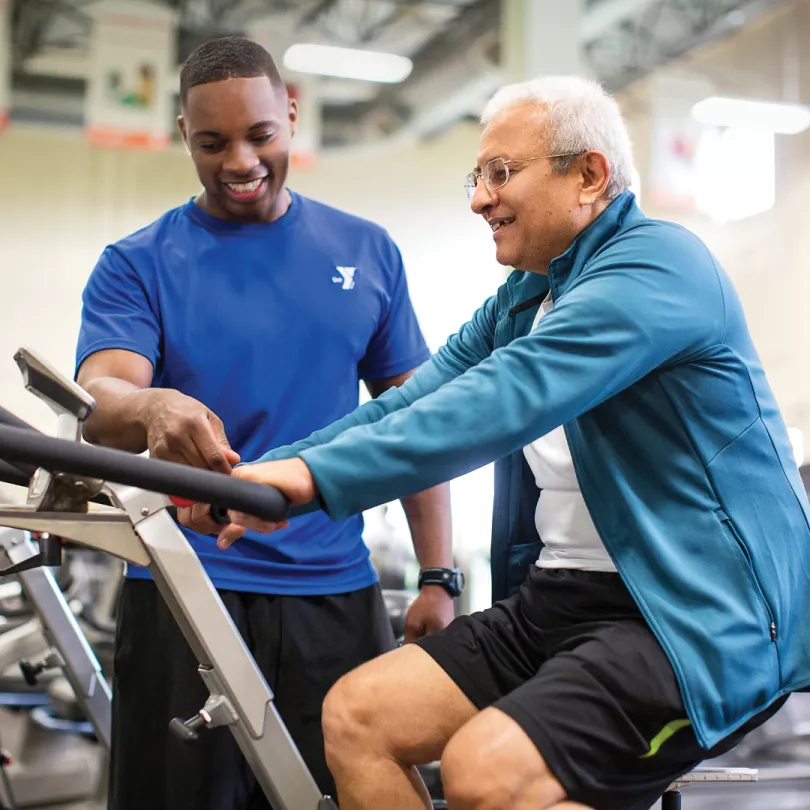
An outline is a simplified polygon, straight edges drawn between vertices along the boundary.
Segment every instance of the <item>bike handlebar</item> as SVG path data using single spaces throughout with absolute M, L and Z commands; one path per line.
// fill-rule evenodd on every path
M 22 463 L 12 464 L 0 461 L 0 480 L 21 486 L 28 487 L 30 479 L 34 474 L 36 467 Z M 6 425 L 12 427 L 38 432 L 35 428 L 12 413 L 1 407 L 0 408 L 0 425 Z
M 26 427 L 9 426 L 8 411 L 0 413 L 0 458 L 15 465 L 28 464 L 51 471 L 91 477 L 209 504 L 215 504 L 221 509 L 234 509 L 264 520 L 277 522 L 288 518 L 289 501 L 277 488 L 238 479 L 219 473 L 190 467 L 167 461 L 142 457 L 123 451 L 45 436 L 15 417 L 12 418 Z M 7 480 L 4 469 L 0 466 L 0 479 Z

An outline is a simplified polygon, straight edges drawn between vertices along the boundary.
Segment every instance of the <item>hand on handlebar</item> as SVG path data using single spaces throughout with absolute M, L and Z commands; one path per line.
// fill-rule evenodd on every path
M 304 504 L 314 499 L 317 494 L 317 489 L 309 468 L 301 459 L 295 458 L 240 466 L 233 471 L 232 475 L 238 478 L 276 487 L 288 498 L 292 506 Z M 217 541 L 218 548 L 227 549 L 249 529 L 262 533 L 268 534 L 288 526 L 288 521 L 269 522 L 232 510 L 228 512 L 231 523 L 220 530 Z
M 180 463 L 199 468 L 230 474 L 234 465 L 240 461 L 239 455 L 231 448 L 219 417 L 198 401 L 172 389 L 153 389 L 149 395 L 142 419 L 147 433 L 148 447 L 151 457 Z M 188 515 L 188 519 L 206 523 L 205 515 L 201 512 L 195 516 Z M 216 524 L 211 520 L 208 533 L 216 532 Z
M 182 525 L 202 535 L 216 535 L 223 529 L 222 525 L 214 520 L 211 516 L 211 508 L 209 504 L 196 503 L 190 507 L 182 507 L 178 508 L 177 515 L 178 522 Z

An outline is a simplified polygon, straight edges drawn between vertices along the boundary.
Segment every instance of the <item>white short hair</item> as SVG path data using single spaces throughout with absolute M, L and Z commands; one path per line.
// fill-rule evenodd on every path
M 488 102 L 481 117 L 481 123 L 486 125 L 499 113 L 508 108 L 528 103 L 534 103 L 545 110 L 545 146 L 550 154 L 576 154 L 591 150 L 602 151 L 610 165 L 610 177 L 606 192 L 608 199 L 613 200 L 631 185 L 633 172 L 633 158 L 630 138 L 617 103 L 598 83 L 590 79 L 574 76 L 548 76 L 502 87 Z M 560 172 L 567 171 L 575 158 L 568 157 L 552 160 L 553 169 Z

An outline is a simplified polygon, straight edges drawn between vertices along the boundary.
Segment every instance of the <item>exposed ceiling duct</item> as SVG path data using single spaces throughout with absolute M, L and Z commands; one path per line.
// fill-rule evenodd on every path
M 303 40 L 392 52 L 411 57 L 415 66 L 411 76 L 401 84 L 384 86 L 350 80 L 328 79 L 318 80 L 323 146 L 350 148 L 375 142 L 433 137 L 464 116 L 473 116 L 504 79 L 499 67 L 501 7 L 499 0 L 435 0 L 431 2 L 405 2 L 393 0 L 161 0 L 179 12 L 178 58 L 182 60 L 199 42 L 218 34 L 244 32 L 261 20 L 279 33 L 281 47 Z M 580 34 L 585 64 L 593 75 L 615 92 L 702 43 L 723 36 L 746 24 L 784 0 L 595 0 L 587 1 Z M 14 74 L 13 99 L 15 117 L 82 124 L 84 87 L 90 67 L 87 53 L 93 0 L 13 0 L 12 9 Z

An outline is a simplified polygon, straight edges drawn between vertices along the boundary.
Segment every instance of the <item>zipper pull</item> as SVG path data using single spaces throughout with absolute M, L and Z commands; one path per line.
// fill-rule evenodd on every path
M 770 625 L 770 635 L 771 641 L 776 641 L 777 637 L 777 629 L 776 624 L 772 622 Z

